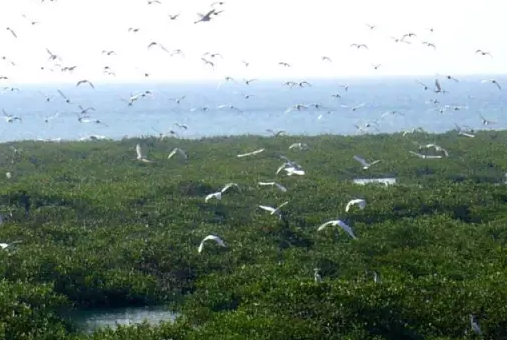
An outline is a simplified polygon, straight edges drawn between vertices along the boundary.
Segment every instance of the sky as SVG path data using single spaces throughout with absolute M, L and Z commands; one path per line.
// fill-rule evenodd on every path
M 358 0 L 350 1 L 328 0 L 224 0 L 222 13 L 209 22 L 193 23 L 199 18 L 197 13 L 206 13 L 213 1 L 195 0 L 165 0 L 149 5 L 147 0 L 57 0 L 53 2 L 32 0 L 3 0 L 0 15 L 0 54 L 9 60 L 0 60 L 0 75 L 10 78 L 0 83 L 47 83 L 87 79 L 91 81 L 130 82 L 145 80 L 167 81 L 221 79 L 227 76 L 238 78 L 287 79 L 346 77 L 372 77 L 392 75 L 426 75 L 507 74 L 507 41 L 503 38 L 507 29 L 507 1 L 503 0 L 409 0 Z M 77 66 L 74 73 L 62 72 L 48 60 L 47 48 L 62 58 L 62 66 Z M 204 52 L 220 53 L 224 58 L 209 59 L 216 63 L 213 68 L 203 63 L 201 57 Z M 186 57 L 172 56 L 158 47 L 146 48 L 154 40 L 169 50 L 181 49 Z M 418 35 L 407 40 L 411 44 L 397 43 L 391 37 L 399 38 L 410 31 Z M 369 50 L 350 48 L 353 43 L 367 43 Z M 477 48 L 490 52 L 492 57 L 475 54 Z M 108 65 L 117 76 L 104 74 L 103 67 Z M 422 45 L 422 40 L 436 44 L 436 49 Z M 117 55 L 105 56 L 102 50 L 115 50 Z M 139 33 L 128 33 L 128 27 L 140 28 Z M 169 14 L 179 14 L 177 20 L 169 21 Z M 292 67 L 281 67 L 278 62 L 288 62 Z M 322 61 L 321 56 L 328 56 L 333 62 Z M 17 38 L 13 37 L 7 26 L 15 31 Z M 371 64 L 381 64 L 376 71 Z M 377 26 L 371 31 L 366 24 Z M 251 63 L 246 68 L 241 60 Z M 40 22 L 32 26 L 31 21 Z

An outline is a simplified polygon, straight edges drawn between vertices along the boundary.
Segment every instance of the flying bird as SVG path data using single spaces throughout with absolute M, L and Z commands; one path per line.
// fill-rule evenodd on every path
M 369 164 L 366 160 L 359 156 L 355 155 L 354 154 L 353 159 L 357 161 L 362 165 L 364 170 L 366 170 L 368 169 L 375 164 L 376 164 L 382 161 L 383 160 L 376 160 L 370 163 Z
M 338 226 L 341 228 L 354 239 L 357 239 L 351 227 L 341 220 L 333 220 L 326 222 L 319 226 L 317 230 L 318 231 L 320 231 L 324 229 L 328 226 Z
M 484 51 L 480 49 L 477 49 L 476 52 L 476 54 L 481 54 L 479 55 L 485 56 L 487 55 L 491 57 L 492 59 L 492 56 L 490 52 Z
M 283 186 L 280 184 L 276 182 L 258 182 L 258 185 L 263 186 L 273 186 L 277 188 L 281 191 L 283 192 L 287 192 L 287 189 Z
M 76 83 L 76 87 L 80 86 L 82 84 L 87 84 L 92 88 L 94 89 L 95 88 L 93 84 L 94 83 L 92 83 L 89 81 L 85 79 L 83 80 L 81 80 Z
M 481 83 L 491 83 L 497 86 L 497 87 L 500 91 L 502 89 L 500 85 L 496 79 L 490 79 L 486 80 L 482 80 Z
M 211 9 L 205 14 L 198 13 L 198 16 L 201 18 L 193 23 L 196 24 L 200 22 L 208 22 L 211 20 L 212 16 L 212 15 L 216 13 L 216 11 L 215 9 Z
M 6 30 L 10 31 L 11 34 L 16 38 L 17 38 L 17 35 L 13 29 L 9 27 L 6 27 Z
M 9 114 L 3 109 L 2 110 L 2 111 L 4 118 L 7 121 L 5 122 L 11 123 L 17 120 L 21 122 L 23 120 L 20 117 Z
M 70 98 L 69 100 L 67 96 L 66 98 L 66 96 L 61 90 L 57 89 L 57 91 L 60 95 L 65 101 L 65 102 L 69 104 L 71 103 Z
M 263 210 L 270 212 L 270 215 L 276 215 L 280 218 L 282 217 L 281 214 L 280 209 L 289 203 L 288 201 L 287 201 L 283 203 L 276 208 L 274 208 L 270 206 L 259 205 L 259 209 L 260 208 Z
M 179 154 L 185 159 L 189 158 L 188 157 L 186 153 L 181 149 L 176 147 L 177 148 L 174 148 L 168 156 L 167 159 L 169 159 L 173 157 L 174 155 L 178 153 Z
M 138 143 L 136 146 L 136 150 L 137 160 L 141 161 L 142 162 L 149 163 L 153 163 L 153 161 L 147 159 L 141 148 L 141 145 Z
M 265 149 L 263 148 L 261 149 L 255 150 L 255 151 L 243 154 L 241 154 L 237 155 L 238 158 L 242 158 L 243 157 L 255 155 L 260 153 L 264 151 Z
M 218 245 L 222 247 L 226 247 L 226 245 L 224 241 L 219 237 L 214 235 L 208 235 L 202 240 L 198 248 L 198 253 L 201 253 L 203 249 L 205 242 L 209 241 L 210 240 L 215 241 Z
M 366 200 L 362 199 L 353 199 L 348 202 L 345 208 L 345 211 L 348 212 L 352 206 L 356 205 L 362 210 L 365 208 L 366 204 Z
M 367 45 L 365 44 L 358 44 L 354 43 L 350 45 L 350 47 L 354 47 L 358 49 L 362 48 L 369 49 Z

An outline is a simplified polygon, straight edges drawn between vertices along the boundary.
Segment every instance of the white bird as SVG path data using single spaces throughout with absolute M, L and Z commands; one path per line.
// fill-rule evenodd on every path
M 5 249 L 13 245 L 13 244 L 22 243 L 22 241 L 14 241 L 10 243 L 0 243 L 0 249 Z
M 2 112 L 6 121 L 6 122 L 11 123 L 15 121 L 16 120 L 22 121 L 21 117 L 15 116 L 11 114 L 7 114 L 5 110 L 3 109 L 2 108 Z
M 497 124 L 495 123 L 497 122 L 489 120 L 484 117 L 480 112 L 479 114 L 482 121 L 482 124 L 486 126 L 487 125 Z
M 353 199 L 348 202 L 345 208 L 346 213 L 347 212 L 349 211 L 351 206 L 356 205 L 362 210 L 365 208 L 366 204 L 366 200 L 362 199 Z
M 143 152 L 141 148 L 141 145 L 138 143 L 136 146 L 137 161 L 138 160 L 147 163 L 153 163 L 153 161 L 147 159 L 145 155 L 144 156 Z
M 434 148 L 436 152 L 440 152 L 444 153 L 444 154 L 447 158 L 449 155 L 448 151 L 440 146 L 432 143 L 429 144 L 423 145 L 422 145 L 418 148 L 421 149 L 426 148 L 426 149 L 430 148 Z
M 274 182 L 258 182 L 258 185 L 263 186 L 273 186 L 277 187 L 280 191 L 285 192 L 287 192 L 287 189 L 285 187 L 278 183 Z
M 235 187 L 239 189 L 239 188 L 238 184 L 234 183 L 231 182 L 231 183 L 226 184 L 221 190 L 220 192 L 223 194 L 224 193 L 228 190 L 233 187 Z
M 205 202 L 208 202 L 209 200 L 215 198 L 213 199 L 221 200 L 222 196 L 222 192 L 218 191 L 220 192 L 215 192 L 207 195 L 205 198 Z
M 364 104 L 366 103 L 362 103 L 354 106 L 344 105 L 342 103 L 341 107 L 345 108 L 349 108 L 354 112 L 358 109 L 366 105 Z
M 353 232 L 353 231 L 350 226 L 349 226 L 344 222 L 341 220 L 332 220 L 327 222 L 326 222 L 318 227 L 317 231 L 320 231 L 324 229 L 328 226 L 338 226 L 344 230 L 347 233 L 354 239 L 356 239 L 357 238 Z
M 216 108 L 219 110 L 223 109 L 227 109 L 234 110 L 234 111 L 242 113 L 243 111 L 234 106 L 230 104 L 222 104 L 224 105 L 220 105 Z
M 290 166 L 292 167 L 287 167 L 283 169 L 287 174 L 289 176 L 295 175 L 299 175 L 300 176 L 305 175 L 305 171 L 299 167 L 298 167 Z
M 477 321 L 475 321 L 475 319 L 474 315 L 470 314 L 469 317 L 470 317 L 470 321 L 471 327 L 474 332 L 479 335 L 482 335 L 482 332 L 480 327 Z
M 243 157 L 255 155 L 260 153 L 264 151 L 265 150 L 263 147 L 262 149 L 256 150 L 255 151 L 243 154 L 237 155 L 238 158 L 242 158 Z
M 186 153 L 181 149 L 176 147 L 177 148 L 174 148 L 168 156 L 167 159 L 169 159 L 173 157 L 176 153 L 178 153 L 185 159 L 189 158 L 188 157 Z
M 201 253 L 203 249 L 204 245 L 205 242 L 210 240 L 215 241 L 218 245 L 222 247 L 226 247 L 226 245 L 223 240 L 219 237 L 214 235 L 208 235 L 202 240 L 198 248 L 198 252 Z
M 486 80 L 482 80 L 481 83 L 491 83 L 496 85 L 499 90 L 501 90 L 502 89 L 500 85 L 496 79 L 490 79 Z
M 443 157 L 440 155 L 426 155 L 412 151 L 408 151 L 412 154 L 422 159 L 440 159 Z
M 320 272 L 320 269 L 318 268 L 314 268 L 314 279 L 316 283 L 318 283 L 322 282 L 322 278 L 319 272 Z
M 364 170 L 366 170 L 368 169 L 375 164 L 376 164 L 382 161 L 383 160 L 376 160 L 370 163 L 369 164 L 366 160 L 359 156 L 355 155 L 354 154 L 353 159 L 357 161 L 362 165 Z
M 281 214 L 280 209 L 284 206 L 288 204 L 288 201 L 287 201 L 283 203 L 276 208 L 274 208 L 270 206 L 259 205 L 259 209 L 260 208 L 266 211 L 270 212 L 270 215 L 278 215 L 281 219 Z
M 299 143 L 294 143 L 289 146 L 289 149 L 298 148 L 300 150 L 308 150 L 309 148 L 307 144 L 305 143 L 297 142 Z

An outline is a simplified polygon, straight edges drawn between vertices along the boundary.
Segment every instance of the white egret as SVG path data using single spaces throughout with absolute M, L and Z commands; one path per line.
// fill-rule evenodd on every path
M 255 151 L 243 154 L 237 155 L 238 158 L 242 158 L 243 157 L 255 155 L 260 153 L 264 151 L 265 149 L 263 148 L 261 149 L 255 150 Z
M 224 241 L 219 237 L 214 235 L 208 235 L 202 240 L 198 248 L 198 252 L 201 253 L 203 249 L 204 245 L 205 242 L 210 240 L 215 241 L 218 245 L 222 247 L 226 247 L 226 245 Z
M 270 212 L 270 215 L 278 215 L 281 219 L 281 214 L 280 209 L 289 203 L 287 201 L 283 203 L 276 208 L 274 208 L 270 206 L 259 205 L 259 209 L 260 208 L 266 211 Z
M 147 159 L 145 155 L 144 155 L 140 145 L 139 142 L 136 146 L 136 147 L 137 160 L 147 163 L 153 163 L 153 161 Z
M 176 147 L 177 148 L 174 148 L 168 156 L 167 159 L 169 159 L 173 157 L 174 155 L 178 153 L 179 154 L 185 159 L 189 158 L 188 157 L 186 153 L 181 149 Z
M 365 208 L 366 204 L 366 200 L 362 199 L 352 199 L 354 200 L 350 200 L 347 204 L 345 210 L 347 212 L 350 210 L 351 206 L 356 205 L 362 210 Z
M 22 243 L 22 241 L 14 241 L 10 243 L 0 243 L 0 249 L 5 249 L 15 244 Z
M 280 191 L 285 192 L 287 192 L 287 189 L 283 186 L 280 184 L 276 182 L 258 182 L 258 185 L 263 186 L 272 186 L 277 187 Z
M 205 202 L 208 202 L 209 200 L 214 198 L 218 200 L 221 200 L 222 196 L 222 192 L 220 190 L 219 192 L 215 192 L 207 195 L 205 198 Z
M 369 164 L 366 160 L 359 156 L 355 155 L 354 154 L 353 159 L 357 161 L 362 165 L 364 170 L 366 170 L 368 169 L 375 164 L 376 164 L 382 161 L 383 160 L 376 160 L 370 163 Z
M 341 220 L 332 220 L 323 224 L 318 227 L 317 231 L 320 231 L 324 229 L 328 226 L 338 226 L 344 230 L 347 233 L 354 239 L 356 239 L 357 238 L 353 232 L 353 231 L 350 226 L 349 226 L 344 222 Z
M 314 268 L 314 279 L 316 283 L 318 283 L 322 282 L 322 277 L 319 272 L 320 272 L 320 269 L 318 268 Z

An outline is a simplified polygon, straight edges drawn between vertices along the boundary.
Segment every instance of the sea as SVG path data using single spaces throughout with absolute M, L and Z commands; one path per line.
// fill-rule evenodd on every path
M 114 139 L 165 134 L 179 138 L 195 139 L 214 136 L 251 135 L 269 135 L 280 130 L 289 135 L 310 135 L 328 134 L 351 135 L 369 133 L 391 133 L 421 128 L 428 132 L 439 133 L 459 128 L 466 130 L 503 129 L 507 126 L 507 76 L 460 76 L 455 80 L 439 75 L 430 77 L 399 77 L 332 79 L 292 79 L 298 83 L 306 80 L 311 86 L 284 86 L 284 80 L 255 80 L 248 85 L 241 79 L 233 81 L 177 82 L 154 82 L 144 81 L 136 84 L 94 83 L 94 88 L 85 84 L 13 84 L 14 90 L 6 89 L 0 93 L 0 107 L 6 114 L 22 118 L 9 123 L 6 115 L 0 122 L 0 142 L 27 140 L 87 140 L 94 136 L 99 139 Z M 128 106 L 128 98 L 141 92 L 147 94 Z M 440 82 L 443 92 L 434 93 L 436 77 Z M 84 109 L 94 107 L 79 121 L 81 109 L 79 105 Z M 492 83 L 482 83 L 484 79 L 496 79 L 501 89 Z M 61 90 L 71 103 L 66 102 L 56 90 Z M 301 103 L 300 109 L 287 110 Z M 417 80 L 428 86 L 427 90 Z

